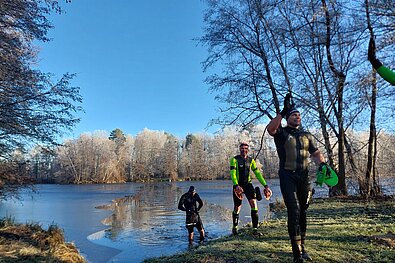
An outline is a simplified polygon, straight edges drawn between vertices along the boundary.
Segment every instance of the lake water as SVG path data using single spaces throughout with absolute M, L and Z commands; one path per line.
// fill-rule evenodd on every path
M 0 217 L 10 216 L 14 218 L 17 223 L 38 222 L 45 228 L 52 224 L 56 224 L 64 230 L 67 241 L 74 242 L 88 261 L 96 263 L 113 262 L 140 262 L 145 258 L 163 255 L 168 255 L 188 249 L 187 234 L 185 227 L 185 213 L 177 209 L 178 202 L 181 195 L 187 191 L 190 185 L 194 185 L 198 193 L 204 201 L 204 206 L 200 214 L 204 224 L 208 240 L 231 234 L 231 216 L 233 205 L 231 190 L 231 180 L 228 181 L 210 181 L 188 182 L 136 183 L 101 185 L 37 185 L 37 194 L 22 192 L 22 201 L 10 200 L 0 203 Z M 250 211 L 248 203 L 244 200 L 240 216 L 241 226 L 250 222 Z M 268 179 L 267 181 L 273 192 L 272 200 L 281 199 L 278 180 Z M 268 217 L 268 201 L 264 200 L 258 202 L 260 221 Z M 319 188 L 314 196 L 324 196 L 327 192 L 327 188 Z M 195 230 L 195 241 L 199 235 Z M 253 182 L 256 187 L 260 183 Z

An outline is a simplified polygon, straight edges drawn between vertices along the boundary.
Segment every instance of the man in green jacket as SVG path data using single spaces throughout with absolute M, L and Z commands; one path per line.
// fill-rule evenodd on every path
M 258 221 L 259 221 L 258 213 L 257 198 L 257 194 L 260 195 L 260 192 L 257 193 L 254 188 L 251 181 L 250 172 L 252 170 L 259 181 L 264 187 L 264 191 L 263 192 L 266 199 L 269 199 L 271 195 L 271 191 L 262 175 L 256 165 L 255 161 L 252 157 L 248 156 L 249 146 L 247 143 L 241 143 L 239 147 L 240 154 L 231 158 L 230 163 L 230 174 L 233 184 L 233 193 L 234 209 L 232 214 L 233 222 L 233 226 L 232 233 L 237 236 L 238 230 L 239 214 L 241 209 L 243 194 L 244 193 L 247 198 L 251 208 L 251 216 L 253 229 L 253 233 L 257 234 Z
M 368 59 L 376 70 L 379 75 L 388 82 L 393 85 L 395 85 L 395 72 L 388 68 L 383 65 L 376 57 L 376 52 L 375 41 L 373 37 L 371 37 L 369 42 L 368 53 Z

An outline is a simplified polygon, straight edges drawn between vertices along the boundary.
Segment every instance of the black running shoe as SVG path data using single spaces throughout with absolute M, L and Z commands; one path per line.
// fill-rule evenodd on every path
M 259 230 L 256 228 L 254 228 L 252 232 L 252 235 L 256 237 L 263 236 L 263 234 L 257 231 Z
M 232 230 L 232 234 L 234 235 L 238 235 L 238 227 L 233 227 Z
M 309 261 L 313 261 L 311 256 L 304 250 L 302 250 L 301 256 L 304 260 Z

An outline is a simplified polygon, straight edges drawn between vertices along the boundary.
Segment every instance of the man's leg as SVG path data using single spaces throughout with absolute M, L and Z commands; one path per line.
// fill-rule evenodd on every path
M 198 232 L 200 233 L 200 238 L 199 239 L 200 241 L 204 241 L 205 234 L 204 229 L 202 229 Z
M 251 210 L 251 217 L 253 229 L 253 233 L 256 234 L 257 232 L 258 224 L 259 220 L 258 213 L 258 207 L 257 202 L 255 189 L 251 183 L 250 183 L 246 185 L 245 194 L 249 202 Z
M 259 219 L 258 212 L 257 202 L 256 199 L 252 199 L 248 201 L 250 202 L 249 203 L 251 208 L 251 215 L 253 231 L 257 231 Z
M 187 227 L 188 231 L 188 239 L 190 246 L 193 242 L 194 234 L 194 231 L 193 226 L 189 226 Z
M 301 244 L 301 252 L 303 260 L 312 261 L 312 257 L 308 254 L 305 248 L 306 233 L 307 227 L 307 210 L 309 206 L 309 203 L 312 197 L 312 193 L 308 181 L 307 184 L 303 184 L 300 190 L 300 197 L 299 195 L 300 200 L 299 201 L 301 210 L 300 213 L 300 221 L 299 219 L 300 224 Z
M 305 242 L 306 234 L 305 232 L 301 232 L 301 255 L 304 260 L 310 261 L 314 260 L 312 258 L 306 250 L 305 247 Z
M 200 215 L 198 215 L 198 222 L 196 226 L 196 227 L 198 230 L 200 234 L 199 241 L 202 242 L 203 242 L 205 237 L 205 233 L 202 221 L 200 217 Z
M 232 213 L 233 226 L 232 231 L 233 235 L 237 235 L 238 233 L 238 231 L 239 215 L 241 208 L 242 200 L 241 200 L 235 195 L 234 191 L 232 191 L 233 195 L 234 209 Z
M 233 225 L 232 232 L 235 235 L 239 234 L 238 233 L 239 214 L 240 212 L 241 206 L 235 206 L 233 211 L 232 214 Z
M 300 219 L 300 206 L 297 194 L 297 188 L 295 179 L 293 174 L 284 174 L 280 173 L 280 187 L 287 210 L 288 218 L 288 232 L 291 242 L 292 250 L 295 263 L 301 259 L 301 241 L 299 221 Z

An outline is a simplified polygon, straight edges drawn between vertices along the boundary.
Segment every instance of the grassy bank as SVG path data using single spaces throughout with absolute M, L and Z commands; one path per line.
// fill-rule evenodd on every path
M 308 212 L 307 249 L 313 258 L 314 262 L 391 262 L 395 262 L 395 198 L 387 198 L 368 202 L 355 198 L 345 199 L 315 199 L 311 205 Z M 241 234 L 235 237 L 229 236 L 216 240 L 210 241 L 203 245 L 191 249 L 184 253 L 145 260 L 144 262 L 227 262 L 292 262 L 292 255 L 286 225 L 286 212 L 282 210 L 276 213 L 276 218 L 260 223 L 259 230 L 263 235 L 258 237 L 253 236 L 249 227 L 242 229 Z
M 12 219 L 6 218 L 0 220 L 0 262 L 13 262 L 17 263 L 26 262 L 48 262 L 52 263 L 59 262 L 81 263 L 86 262 L 73 244 L 65 242 L 63 230 L 54 225 L 50 226 L 47 230 L 42 229 L 40 225 L 32 223 L 32 224 L 15 224 Z

